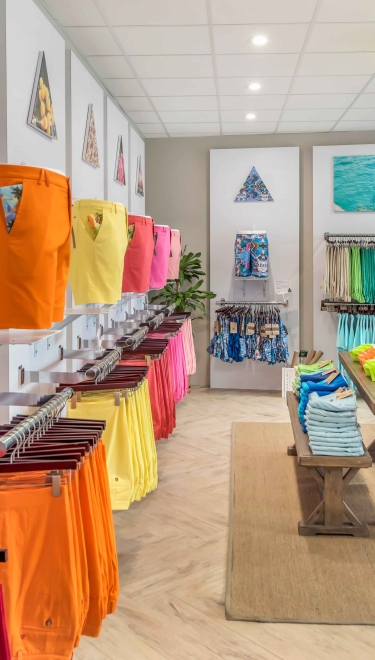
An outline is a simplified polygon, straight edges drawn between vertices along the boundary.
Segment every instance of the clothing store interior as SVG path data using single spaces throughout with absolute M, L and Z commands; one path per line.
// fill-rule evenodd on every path
M 375 421 L 375 0 L 0 0 L 0 660 L 375 660 Z

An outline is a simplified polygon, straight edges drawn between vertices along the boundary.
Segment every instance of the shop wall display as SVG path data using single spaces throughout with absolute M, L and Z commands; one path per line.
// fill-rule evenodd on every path
M 334 212 L 375 212 L 375 155 L 355 156 L 346 155 L 344 156 L 333 156 L 333 163 L 334 208 Z
M 6 109 L 7 153 L 3 160 L 14 164 L 26 163 L 31 166 L 42 166 L 66 172 L 66 122 L 65 113 L 66 93 L 65 70 L 65 41 L 32 0 L 6 0 L 6 89 Z M 41 112 L 43 108 L 45 122 L 49 113 L 50 136 L 46 124 L 41 125 Z M 40 77 L 43 77 L 43 90 L 40 85 Z M 34 115 L 34 123 L 28 123 L 29 115 L 31 122 Z M 48 95 L 51 106 L 48 111 Z M 41 74 L 37 71 L 41 66 Z M 44 108 L 40 107 L 43 100 Z
M 129 167 L 129 125 L 126 118 L 108 96 L 106 102 L 106 113 L 107 117 L 106 124 L 106 164 L 107 186 L 107 196 L 109 200 L 121 203 L 129 209 L 129 201 L 130 191 L 129 180 L 130 176 Z M 121 147 L 123 154 L 123 178 L 118 166 Z
M 98 148 L 96 134 L 95 119 L 94 114 L 93 104 L 89 104 L 88 108 L 87 119 L 83 151 L 82 159 L 86 162 L 94 167 L 99 168 L 100 166 Z
M 129 149 L 130 153 L 129 166 L 129 174 L 128 178 L 129 184 L 129 210 L 134 215 L 145 215 L 146 176 L 145 169 L 145 145 L 144 141 L 134 129 L 130 125 L 129 136 Z M 137 193 L 139 156 L 141 157 L 141 161 L 143 188 L 143 196 Z
M 237 202 L 270 202 L 274 201 L 267 187 L 254 166 L 253 166 L 246 180 L 237 195 L 234 201 Z
M 283 300 L 275 291 L 276 281 L 288 281 L 290 286 L 289 307 L 281 309 L 281 317 L 289 333 L 288 340 L 290 355 L 299 345 L 299 149 L 295 147 L 274 148 L 212 149 L 210 155 L 210 288 L 216 295 L 216 300 L 259 302 Z M 248 359 L 240 363 L 229 364 L 210 356 L 210 384 L 212 388 L 257 389 L 281 390 L 281 363 L 270 366 L 265 363 Z M 237 234 L 252 228 L 266 233 L 268 242 L 268 277 L 249 280 L 243 277 L 235 278 L 235 243 Z M 233 204 L 233 192 L 252 163 L 256 163 L 256 168 L 272 193 L 273 203 Z M 213 330 L 217 307 L 215 299 L 210 305 L 210 338 Z
M 321 312 L 321 300 L 328 296 L 323 295 L 321 287 L 325 268 L 326 244 L 323 233 L 374 233 L 374 214 L 357 211 L 337 213 L 334 206 L 334 196 L 333 185 L 335 160 L 342 163 L 343 157 L 346 163 L 356 162 L 355 157 L 360 157 L 360 162 L 365 157 L 373 161 L 375 152 L 375 144 L 359 144 L 357 145 L 346 145 L 313 147 L 313 308 L 314 348 L 333 358 L 337 355 L 336 348 L 336 341 L 338 321 L 337 313 Z M 368 177 L 364 177 L 363 184 L 355 184 L 359 194 L 367 194 Z
M 35 129 L 52 139 L 57 139 L 57 133 L 54 115 L 54 111 L 46 62 L 45 54 L 42 50 L 39 54 L 35 77 L 27 123 Z
M 122 134 L 118 138 L 116 157 L 115 168 L 114 180 L 122 185 L 126 185 L 124 155 Z
M 142 159 L 140 155 L 137 160 L 136 184 L 136 194 L 143 197 L 144 195 L 143 178 L 142 163 Z

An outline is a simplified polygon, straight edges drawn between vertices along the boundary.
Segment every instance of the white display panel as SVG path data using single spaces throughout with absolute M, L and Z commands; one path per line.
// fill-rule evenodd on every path
M 15 164 L 27 163 L 32 166 L 38 166 L 66 171 L 65 106 L 65 42 L 48 20 L 31 0 L 6 0 L 6 49 L 7 71 L 7 162 Z M 27 120 L 39 53 L 44 50 L 54 110 L 58 140 L 51 139 L 28 125 Z
M 129 203 L 130 212 L 135 215 L 145 215 L 145 195 L 143 198 L 136 193 L 136 188 L 137 160 L 140 155 L 141 158 L 143 177 L 144 195 L 145 193 L 145 145 L 144 141 L 130 125 L 130 171 L 129 180 L 130 184 Z
M 105 169 L 104 146 L 104 94 L 102 89 L 73 52 L 71 52 L 71 139 L 72 161 L 72 191 L 73 199 L 104 199 L 104 175 Z M 86 162 L 82 158 L 89 104 L 93 104 L 100 167 L 96 168 Z
M 326 245 L 324 238 L 324 233 L 361 233 L 375 233 L 375 213 L 369 212 L 353 212 L 349 213 L 335 212 L 333 204 L 333 156 L 375 155 L 375 144 L 369 145 L 353 145 L 313 147 L 313 264 L 314 326 L 314 350 L 323 350 L 325 358 L 337 359 L 336 340 L 338 320 L 338 314 L 320 311 L 321 300 L 328 297 L 322 294 L 321 285 L 324 273 Z
M 107 154 L 108 200 L 121 203 L 128 208 L 129 180 L 129 154 L 128 143 L 129 125 L 126 118 L 107 96 L 107 135 L 106 140 Z M 122 185 L 114 179 L 117 152 L 118 138 L 121 134 L 122 140 L 124 157 L 126 185 Z
M 289 352 L 299 348 L 299 148 L 294 148 L 220 149 L 210 151 L 210 289 L 217 294 L 217 301 L 222 298 L 232 301 L 260 301 L 275 300 L 275 281 L 288 279 L 292 291 L 289 295 L 289 308 L 281 308 L 281 315 L 289 333 Z M 282 380 L 282 364 L 273 366 L 246 359 L 241 363 L 224 363 L 210 356 L 210 382 L 211 388 L 281 390 Z M 263 297 L 263 282 L 235 280 L 234 245 L 237 231 L 252 228 L 267 230 L 269 245 L 269 278 L 266 284 L 266 297 Z M 273 198 L 274 202 L 235 203 L 234 200 L 254 165 Z M 215 317 L 216 303 L 211 301 L 211 333 Z

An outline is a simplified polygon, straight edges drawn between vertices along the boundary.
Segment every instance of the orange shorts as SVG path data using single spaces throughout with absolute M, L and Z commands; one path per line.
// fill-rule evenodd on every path
M 40 329 L 50 328 L 53 322 L 64 320 L 63 316 L 70 258 L 71 206 L 69 179 L 62 175 L 52 171 L 34 167 L 0 164 L 0 285 L 1 289 L 0 328 Z

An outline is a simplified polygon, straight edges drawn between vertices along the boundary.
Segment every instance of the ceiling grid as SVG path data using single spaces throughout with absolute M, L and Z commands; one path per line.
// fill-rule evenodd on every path
M 138 0 L 43 0 L 45 6 L 140 131 L 146 137 L 163 137 L 231 134 L 320 132 L 375 129 L 375 3 L 366 0 L 241 0 Z

